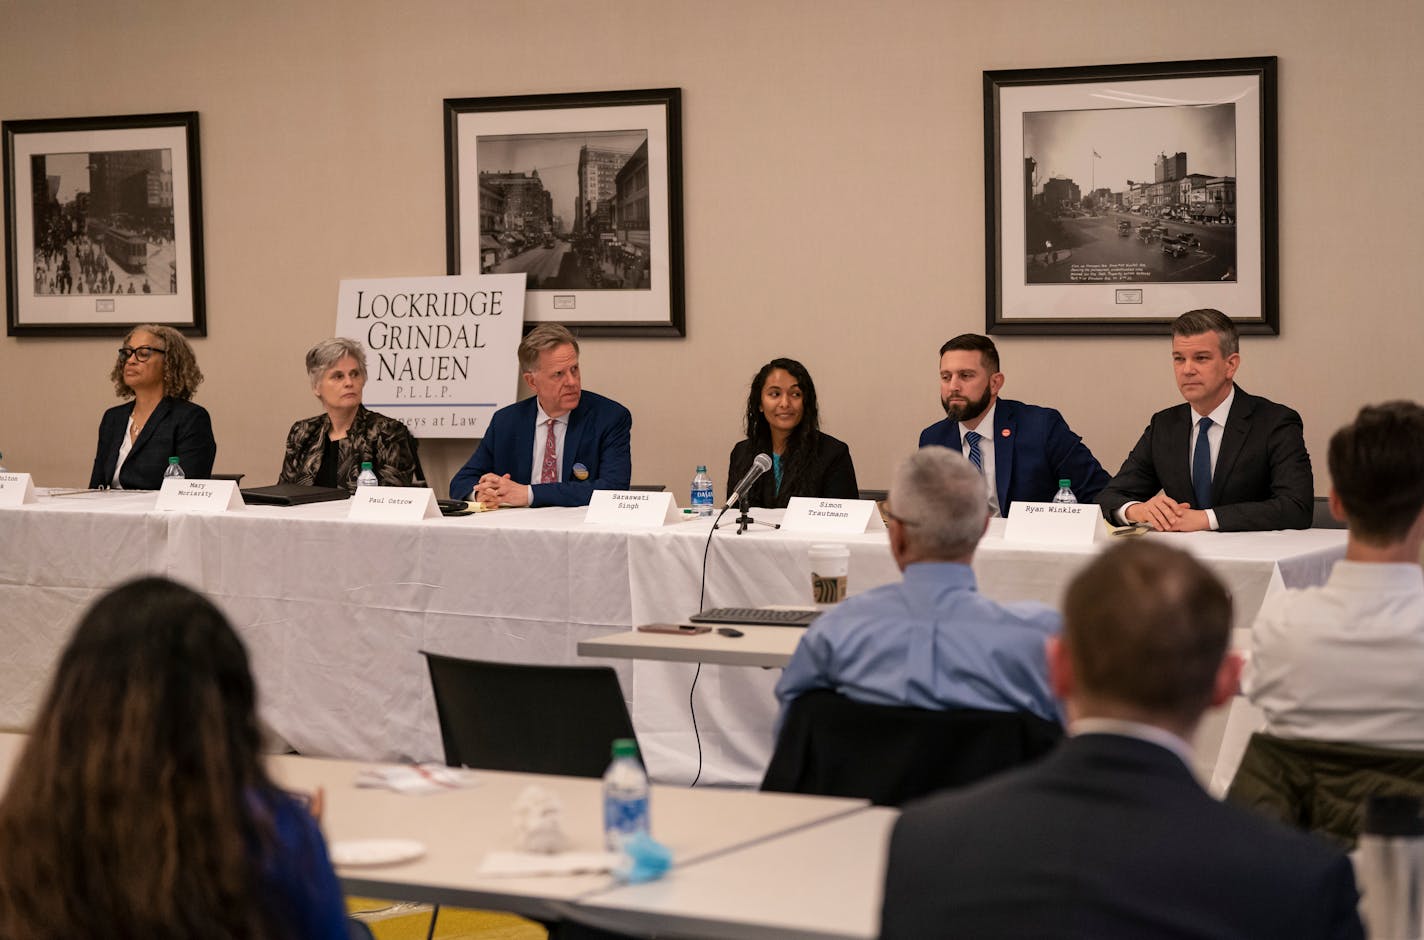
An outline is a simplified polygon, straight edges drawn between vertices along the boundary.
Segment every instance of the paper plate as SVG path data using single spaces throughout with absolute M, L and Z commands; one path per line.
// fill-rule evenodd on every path
M 387 865 L 417 859 L 425 853 L 425 845 L 419 841 L 400 839 L 341 840 L 330 845 L 330 859 L 336 866 L 351 867 Z

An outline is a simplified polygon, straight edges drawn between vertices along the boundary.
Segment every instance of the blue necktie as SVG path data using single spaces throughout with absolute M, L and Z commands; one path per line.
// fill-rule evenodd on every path
M 982 475 L 983 472 L 982 455 L 979 447 L 979 443 L 982 439 L 982 435 L 974 431 L 966 431 L 965 439 L 969 445 L 969 460 Z
M 1210 417 L 1202 417 L 1198 425 L 1199 429 L 1192 462 L 1192 476 L 1196 502 L 1193 509 L 1211 509 L 1212 472 L 1210 448 L 1208 432 L 1213 423 Z

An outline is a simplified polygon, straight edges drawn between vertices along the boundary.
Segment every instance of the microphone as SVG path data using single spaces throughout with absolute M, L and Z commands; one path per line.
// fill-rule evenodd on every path
M 724 508 L 729 508 L 737 504 L 740 499 L 745 499 L 747 491 L 758 478 L 772 467 L 772 459 L 767 453 L 760 453 L 754 459 L 748 471 L 737 485 L 732 495 L 728 500 Z

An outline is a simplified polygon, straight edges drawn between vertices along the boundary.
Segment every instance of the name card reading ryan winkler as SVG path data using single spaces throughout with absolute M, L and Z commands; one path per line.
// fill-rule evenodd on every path
M 1066 544 L 1091 545 L 1103 529 L 1103 519 L 1100 508 L 1095 504 L 1043 503 L 1016 501 L 1011 505 L 1005 532 L 1004 541 L 1062 545 Z
M 859 534 L 885 529 L 876 502 L 870 500 L 838 500 L 802 497 L 791 497 L 781 524 L 782 531 L 835 534 Z
M 0 472 L 0 507 L 15 507 L 36 502 L 36 498 L 30 473 L 16 473 Z
M 679 521 L 682 517 L 672 493 L 663 492 L 597 490 L 593 494 L 584 520 L 585 524 L 607 524 L 636 527 L 660 527 L 667 523 Z
M 347 519 L 365 521 L 418 521 L 430 518 L 439 518 L 441 514 L 434 491 L 425 487 L 358 486 L 351 499 Z
M 155 508 L 159 511 L 193 512 L 200 513 L 219 513 L 246 507 L 240 494 L 236 481 L 164 478 Z

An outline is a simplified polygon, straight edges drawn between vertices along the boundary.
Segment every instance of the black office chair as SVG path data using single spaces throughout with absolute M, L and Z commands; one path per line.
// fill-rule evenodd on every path
M 212 480 L 225 481 L 231 481 L 239 483 L 245 475 L 241 473 L 211 473 L 208 478 Z
M 665 485 L 659 484 L 629 484 L 628 491 L 651 492 L 665 492 Z
M 888 490 L 880 489 L 860 489 L 858 492 L 858 498 L 862 500 L 872 500 L 878 502 L 884 502 L 888 497 Z
M 1032 761 L 1054 748 L 1064 734 L 1061 725 L 1024 712 L 1004 712 L 970 709 L 933 710 L 857 703 L 831 690 L 811 690 L 795 699 L 789 707 L 761 788 L 770 791 L 866 798 L 879 805 L 896 806 L 938 790 L 967 785 L 1003 770 Z
M 1335 518 L 1331 513 L 1328 497 L 1315 497 L 1313 509 L 1312 528 L 1333 529 L 1347 529 L 1346 523 Z
M 462 659 L 421 651 L 428 662 L 447 765 L 487 769 L 600 778 L 610 762 L 612 740 L 636 737 L 615 670 L 606 666 L 558 666 L 511 664 Z

